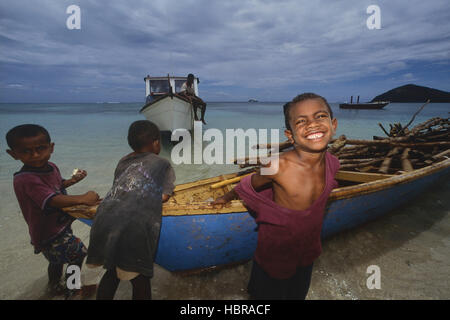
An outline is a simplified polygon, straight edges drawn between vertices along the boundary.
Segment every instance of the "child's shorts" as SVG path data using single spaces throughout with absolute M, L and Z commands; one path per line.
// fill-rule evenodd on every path
M 306 298 L 310 285 L 313 264 L 305 267 L 298 267 L 296 273 L 291 277 L 287 279 L 276 279 L 267 274 L 257 262 L 254 259 L 250 278 L 248 286 L 248 291 L 252 299 L 263 300 L 303 300 Z
M 83 259 L 87 254 L 87 249 L 81 240 L 73 235 L 71 227 L 69 227 L 60 235 L 47 246 L 42 249 L 42 253 L 49 262 L 53 264 L 77 264 L 81 263 Z

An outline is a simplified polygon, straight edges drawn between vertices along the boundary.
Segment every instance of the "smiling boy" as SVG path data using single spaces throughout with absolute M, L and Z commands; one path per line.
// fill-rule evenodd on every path
M 258 227 L 258 238 L 248 290 L 252 298 L 259 299 L 305 299 L 309 288 L 313 263 L 321 254 L 321 243 L 320 236 L 327 199 L 333 188 L 337 186 L 334 177 L 339 167 L 339 160 L 327 152 L 327 147 L 337 128 L 337 122 L 327 101 L 321 96 L 311 93 L 306 93 L 298 96 L 284 106 L 284 111 L 286 128 L 285 135 L 293 145 L 293 149 L 282 154 L 277 161 L 278 171 L 272 175 L 263 175 L 256 173 L 244 178 L 233 190 L 216 200 L 213 204 L 223 204 L 233 199 L 240 198 L 253 213 Z

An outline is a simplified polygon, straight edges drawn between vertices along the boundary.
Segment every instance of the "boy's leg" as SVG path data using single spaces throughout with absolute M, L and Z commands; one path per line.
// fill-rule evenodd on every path
M 65 286 L 61 284 L 61 279 L 63 271 L 63 264 L 61 264 L 49 263 L 48 270 L 48 276 L 49 280 L 48 285 L 48 293 L 51 295 L 63 295 L 65 292 Z
M 63 266 L 65 265 L 61 264 L 49 263 L 48 269 L 49 285 L 54 285 L 59 283 L 61 279 L 63 271 Z
M 198 106 L 194 101 L 192 104 L 193 108 L 194 116 L 194 118 L 195 121 L 199 121 L 198 120 L 197 112 Z
M 130 280 L 132 284 L 133 290 L 132 300 L 150 300 L 152 299 L 151 292 L 151 285 L 150 278 L 141 274 L 134 278 L 135 279 Z
M 307 294 L 309 290 L 311 280 L 313 265 L 297 268 L 297 272 L 296 273 L 289 283 L 289 287 L 287 299 L 304 300 L 306 299 Z
M 201 106 L 201 122 L 202 120 L 203 124 L 207 124 L 206 123 L 204 119 L 204 117 L 206 109 L 206 105 L 204 102 Z
M 103 276 L 98 286 L 96 299 L 99 300 L 113 300 L 115 293 L 120 282 L 120 279 L 117 278 L 116 272 L 114 267 L 113 269 L 107 270 L 105 274 Z
M 288 280 L 283 280 L 275 279 L 269 276 L 254 259 L 248 286 L 248 292 L 250 295 L 250 299 L 255 300 L 282 300 L 286 299 L 286 284 Z
M 42 252 L 46 258 L 50 263 L 48 270 L 49 274 L 49 281 L 53 283 L 61 278 L 63 267 L 64 264 L 73 265 L 77 265 L 81 269 L 83 261 L 87 253 L 87 249 L 81 240 L 73 235 L 71 228 L 69 227 L 61 234 L 42 250 Z M 76 293 L 76 290 L 68 291 L 66 293 L 66 298 Z M 66 273 L 65 277 L 66 281 L 64 284 L 64 288 L 66 288 L 67 279 L 70 275 Z
M 201 116 L 200 120 L 204 123 L 202 124 L 206 124 L 204 117 L 206 109 L 206 104 L 201 98 L 197 97 L 195 97 L 195 102 L 196 108 L 200 107 L 201 111 Z

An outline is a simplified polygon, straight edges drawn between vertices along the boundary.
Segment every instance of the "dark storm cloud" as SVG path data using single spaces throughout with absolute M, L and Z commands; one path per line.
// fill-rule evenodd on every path
M 3 0 L 0 5 L 0 101 L 20 101 L 24 97 L 36 97 L 41 101 L 56 101 L 64 98 L 69 101 L 85 101 L 94 99 L 102 101 L 121 100 L 139 101 L 143 99 L 144 86 L 143 77 L 148 74 L 156 75 L 196 73 L 201 79 L 201 94 L 207 99 L 245 99 L 250 95 L 260 99 L 283 100 L 304 89 L 319 89 L 337 99 L 347 95 L 350 89 L 361 92 L 368 92 L 367 87 L 376 92 L 403 84 L 402 81 L 413 80 L 445 90 L 449 89 L 449 76 L 436 78 L 435 71 L 449 66 L 449 13 L 447 1 L 420 2 L 352 1 L 171 1 L 167 0 L 153 1 L 21 1 Z M 67 30 L 66 25 L 66 8 L 73 3 L 81 7 L 81 30 Z M 368 30 L 366 8 L 373 3 L 381 7 L 382 30 Z M 422 65 L 427 65 L 431 71 L 426 73 Z

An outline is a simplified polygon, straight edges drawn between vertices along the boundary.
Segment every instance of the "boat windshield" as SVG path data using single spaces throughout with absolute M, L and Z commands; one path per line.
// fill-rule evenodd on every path
M 181 91 L 181 88 L 184 82 L 186 82 L 186 80 L 175 80 L 175 92 L 178 93 Z
M 150 83 L 150 89 L 152 94 L 157 93 L 168 93 L 169 91 L 169 85 L 168 80 L 151 80 Z

